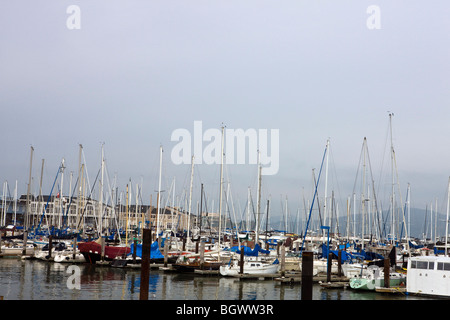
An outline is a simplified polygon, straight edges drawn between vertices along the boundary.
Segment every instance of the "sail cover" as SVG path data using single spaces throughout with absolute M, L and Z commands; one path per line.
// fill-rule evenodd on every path
M 262 249 L 257 243 L 254 248 L 255 249 L 251 249 L 250 247 L 245 246 L 241 246 L 241 249 L 242 247 L 244 251 L 244 255 L 249 256 L 258 256 L 259 253 L 268 254 L 270 253 L 270 251 Z M 230 251 L 235 252 L 238 254 L 242 253 L 238 246 L 235 246 L 231 248 Z
M 160 251 L 158 245 L 158 241 L 154 241 L 151 246 L 150 253 L 150 259 L 159 259 L 164 258 L 163 254 Z M 142 258 L 142 244 L 137 244 L 136 249 L 136 256 Z M 134 252 L 134 244 L 131 244 L 130 249 L 131 247 L 131 256 Z

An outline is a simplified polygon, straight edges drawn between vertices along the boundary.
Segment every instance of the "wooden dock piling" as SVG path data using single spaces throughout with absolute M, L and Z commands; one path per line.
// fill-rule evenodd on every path
M 75 261 L 76 256 L 77 246 L 77 235 L 79 234 L 75 234 L 74 238 L 73 239 L 73 254 L 72 256 Z
M 101 261 L 103 262 L 105 259 L 105 239 L 102 235 L 100 239 L 101 243 Z
M 285 274 L 285 259 L 286 255 L 285 250 L 286 249 L 284 245 L 284 243 L 281 247 L 280 264 L 280 268 L 281 276 L 284 276 Z
M 202 241 L 200 245 L 200 270 L 203 270 L 204 268 L 204 260 L 205 246 L 205 242 Z
M 143 229 L 143 236 L 142 253 L 141 270 L 140 293 L 140 300 L 148 300 L 149 282 L 150 259 L 151 239 L 151 229 Z
M 51 234 L 48 238 L 49 241 L 48 246 L 49 250 L 48 259 L 51 259 L 52 255 L 53 243 L 52 239 L 53 240 L 52 236 Z
M 244 274 L 244 249 L 241 245 L 240 261 L 240 273 L 241 275 Z
M 134 239 L 133 246 L 134 244 L 133 250 L 134 248 L 132 255 L 133 260 L 133 264 L 136 264 L 136 260 L 137 246 L 137 239 Z
M 384 286 L 385 288 L 389 288 L 390 286 L 390 260 L 389 258 L 385 258 L 384 261 Z
M 164 267 L 167 268 L 168 264 L 168 250 L 169 242 L 167 238 L 164 243 L 164 249 L 163 247 L 164 257 Z
M 327 263 L 327 282 L 330 282 L 331 280 L 332 261 L 333 254 L 330 252 L 328 255 L 327 260 L 328 258 Z
M 28 232 L 26 231 L 24 231 L 23 236 L 23 246 L 22 255 L 24 256 L 26 255 L 26 251 L 28 236 Z
M 301 279 L 302 283 L 301 288 L 301 299 L 304 300 L 312 300 L 313 282 L 313 252 L 309 251 L 304 251 L 302 254 L 302 275 Z

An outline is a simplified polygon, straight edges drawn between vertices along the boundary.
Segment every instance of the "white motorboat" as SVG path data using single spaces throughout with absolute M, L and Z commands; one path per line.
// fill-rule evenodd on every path
M 79 252 L 79 250 L 76 250 L 74 258 L 73 251 L 74 250 L 66 250 L 64 251 L 56 252 L 53 261 L 59 263 L 82 263 L 86 262 L 86 261 L 82 253 Z
M 244 260 L 243 272 L 244 274 L 259 275 L 275 274 L 279 272 L 280 266 L 279 262 L 276 258 L 273 262 L 264 261 L 259 258 L 248 258 Z M 220 266 L 219 271 L 221 275 L 226 276 L 234 276 L 240 274 L 240 265 L 239 260 L 235 259 L 230 261 L 230 263 Z
M 23 254 L 23 244 L 18 242 L 11 242 L 9 243 L 4 243 L 1 247 L 1 254 L 4 256 L 19 256 Z M 35 250 L 35 248 L 33 244 L 27 243 L 25 250 L 25 255 L 30 255 L 34 254 Z
M 407 274 L 407 283 L 406 288 L 408 293 L 421 295 L 441 297 L 450 297 L 450 257 L 446 256 L 416 256 L 408 259 Z

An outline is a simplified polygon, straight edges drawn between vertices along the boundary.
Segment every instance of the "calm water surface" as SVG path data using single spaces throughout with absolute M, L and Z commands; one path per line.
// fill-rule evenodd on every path
M 139 300 L 140 278 L 140 270 L 114 268 L 95 266 L 84 264 L 78 264 L 80 272 L 80 289 L 72 289 L 68 287 L 72 273 L 67 270 L 70 265 L 32 260 L 9 259 L 3 258 L 0 262 L 0 295 L 5 300 Z M 288 285 L 269 280 L 255 280 L 241 281 L 234 279 L 215 276 L 205 276 L 169 273 L 151 270 L 150 274 L 149 295 L 149 300 L 301 300 L 301 284 Z M 313 294 L 313 300 L 424 300 L 417 296 L 379 294 L 374 292 L 365 292 L 348 289 L 323 289 L 318 285 L 314 285 Z

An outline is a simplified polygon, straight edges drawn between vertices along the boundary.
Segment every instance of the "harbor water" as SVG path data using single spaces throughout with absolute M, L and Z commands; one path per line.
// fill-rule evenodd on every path
M 141 269 L 116 268 L 86 264 L 73 265 L 33 260 L 23 260 L 15 258 L 2 258 L 0 262 L 0 297 L 6 300 L 139 300 Z M 301 300 L 301 283 L 285 284 L 272 280 L 242 280 L 218 276 L 189 274 L 171 273 L 158 270 L 151 270 L 149 280 L 149 300 L 191 300 L 204 301 L 208 300 L 277 301 L 290 301 Z M 428 298 L 402 294 L 388 294 L 366 291 L 360 291 L 349 289 L 325 289 L 314 283 L 313 290 L 313 300 L 424 300 Z

